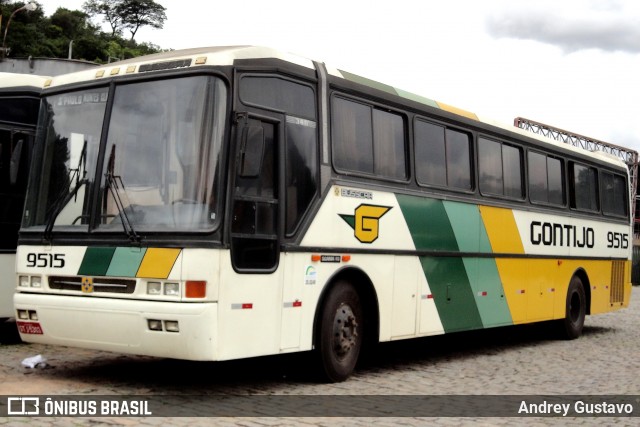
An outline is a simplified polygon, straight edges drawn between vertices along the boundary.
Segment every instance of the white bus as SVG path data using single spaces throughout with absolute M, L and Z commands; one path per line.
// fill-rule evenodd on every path
M 0 73 L 0 330 L 4 334 L 9 332 L 5 327 L 15 329 L 14 325 L 5 325 L 6 321 L 14 317 L 13 298 L 15 287 L 15 256 L 27 184 L 31 154 L 35 137 L 39 105 L 39 94 L 47 77 L 9 73 Z
M 329 381 L 342 381 L 352 373 L 361 352 L 378 342 L 541 321 L 553 321 L 568 339 L 580 336 L 586 316 L 626 307 L 630 298 L 631 233 L 629 175 L 625 164 L 606 155 L 584 151 L 508 126 L 498 125 L 463 110 L 392 88 L 305 58 L 260 47 L 216 47 L 167 52 L 53 78 L 43 93 L 43 110 L 17 255 L 16 317 L 23 341 L 180 359 L 216 361 L 313 350 L 320 370 Z

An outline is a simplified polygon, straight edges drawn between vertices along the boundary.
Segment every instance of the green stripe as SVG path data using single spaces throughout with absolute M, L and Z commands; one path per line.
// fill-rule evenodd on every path
M 420 261 L 429 286 L 433 295 L 436 307 L 445 332 L 482 328 L 483 324 L 475 302 L 474 293 L 471 287 L 462 258 L 456 257 L 421 257 Z M 402 195 L 396 195 L 397 199 L 417 250 L 426 250 L 459 251 L 459 245 L 446 208 L 444 203 L 439 200 Z M 464 217 L 471 215 L 469 205 L 457 204 L 451 204 L 448 208 L 456 219 L 456 223 L 463 222 Z M 465 249 L 474 241 L 463 240 Z M 475 238 L 476 246 L 479 246 L 479 238 Z M 475 216 L 480 216 L 476 211 Z
M 486 327 L 509 325 L 513 323 L 496 264 L 495 259 L 477 258 L 464 258 L 463 260 L 478 311 L 482 320 L 482 324 Z M 486 291 L 486 295 L 481 294 Z
M 488 258 L 423 257 L 421 260 L 425 276 L 434 296 L 434 300 L 442 323 L 446 332 L 512 324 L 512 320 L 495 261 Z M 417 250 L 436 250 L 473 253 L 492 253 L 491 245 L 478 206 L 471 204 L 398 195 L 397 198 L 415 244 Z
M 367 86 L 395 95 L 399 95 L 396 91 L 392 86 L 381 83 L 371 79 L 341 70 L 338 70 L 342 75 L 345 79 Z
M 135 277 L 139 267 L 146 252 L 146 248 L 138 248 L 120 247 L 116 249 L 110 265 L 106 273 L 107 276 L 131 277 Z
M 455 236 L 459 250 L 463 252 L 478 252 L 491 253 L 492 251 L 486 230 L 482 221 L 478 207 L 476 205 L 454 202 L 445 201 L 443 204 Z
M 396 88 L 396 91 L 400 96 L 410 100 L 418 102 L 435 108 L 440 108 L 436 101 L 430 99 L 422 96 L 418 95 Z
M 104 276 L 107 272 L 116 248 L 92 247 L 88 247 L 86 251 L 77 275 L 94 276 Z
M 437 102 L 434 100 L 400 89 L 394 87 L 371 79 L 342 70 L 338 70 L 346 80 L 348 80 L 370 87 L 395 95 L 426 105 L 436 108 L 441 109 Z
M 461 258 L 447 257 L 421 257 L 421 263 L 434 299 L 437 310 L 445 332 L 449 332 L 482 328 L 483 324 L 475 300 L 474 294 L 469 283 L 465 267 Z
M 433 250 L 452 251 L 456 252 L 459 250 L 455 235 L 442 201 L 438 200 L 402 195 L 396 195 L 399 204 L 417 250 Z

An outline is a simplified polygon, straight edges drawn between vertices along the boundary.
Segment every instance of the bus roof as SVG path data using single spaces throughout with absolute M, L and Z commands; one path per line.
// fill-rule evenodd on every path
M 232 66 L 237 59 L 278 59 L 314 70 L 316 69 L 314 61 L 302 56 L 262 46 L 213 46 L 169 51 L 128 59 L 81 71 L 52 77 L 45 86 L 55 87 L 78 82 L 105 79 L 112 77 L 151 71 L 217 65 Z M 585 154 L 586 150 L 522 129 L 511 124 L 506 124 L 445 103 L 414 94 L 325 64 L 328 74 L 367 86 L 394 95 L 476 121 L 552 145 L 564 150 Z M 596 158 L 619 167 L 626 167 L 623 161 L 605 153 L 591 152 Z
M 50 77 L 37 75 L 16 73 L 10 73 L 0 72 L 0 88 L 20 88 L 31 87 L 36 88 L 40 90 L 44 87 L 45 83 Z

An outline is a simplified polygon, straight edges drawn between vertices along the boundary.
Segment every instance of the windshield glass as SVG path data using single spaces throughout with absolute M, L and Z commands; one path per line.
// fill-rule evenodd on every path
M 167 229 L 198 230 L 212 229 L 217 217 L 217 171 L 223 132 L 225 87 L 219 79 L 203 76 L 130 84 L 116 87 L 101 178 L 100 229 L 122 228 L 123 221 L 129 221 L 136 231 L 145 230 L 163 231 Z
M 209 76 L 192 76 L 165 80 L 158 80 L 117 85 L 112 93 L 113 103 L 99 167 L 95 166 L 99 158 L 97 150 L 87 149 L 86 160 L 82 160 L 81 176 L 90 175 L 91 181 L 97 172 L 97 189 L 93 189 L 92 181 L 85 183 L 87 190 L 80 190 L 70 199 L 83 204 L 83 212 L 89 212 L 88 206 L 96 206 L 95 215 L 89 222 L 98 231 L 124 232 L 135 235 L 142 231 L 205 231 L 214 228 L 218 219 L 218 172 L 224 127 L 226 88 L 220 79 Z M 50 167 L 50 171 L 43 168 L 44 177 L 62 173 L 60 167 Z M 69 220 L 63 218 L 63 209 L 55 221 L 54 232 L 58 226 L 67 224 Z M 68 206 L 72 202 L 60 194 L 50 205 L 60 201 Z M 81 119 L 73 119 L 70 128 L 86 126 Z M 71 190 L 66 190 L 67 198 L 75 186 L 84 184 L 72 179 Z M 46 225 L 46 221 L 32 221 L 30 225 Z
M 26 208 L 24 214 L 24 226 L 46 225 L 55 220 L 54 226 L 64 226 L 86 230 L 89 222 L 89 207 L 95 176 L 100 137 L 108 94 L 108 88 L 99 88 L 90 90 L 47 97 L 43 101 L 45 119 L 43 128 L 45 133 L 44 142 L 35 148 L 37 153 L 33 163 Z

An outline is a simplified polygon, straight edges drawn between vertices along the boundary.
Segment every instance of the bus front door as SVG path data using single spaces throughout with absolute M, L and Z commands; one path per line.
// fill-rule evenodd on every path
M 277 145 L 278 141 L 278 122 L 244 115 L 239 120 L 238 135 L 236 147 L 235 166 L 236 170 L 233 191 L 231 218 L 231 256 L 234 269 L 240 272 L 270 273 L 276 270 L 279 260 L 278 175 L 277 171 L 278 155 Z

